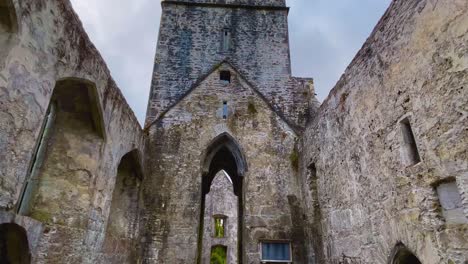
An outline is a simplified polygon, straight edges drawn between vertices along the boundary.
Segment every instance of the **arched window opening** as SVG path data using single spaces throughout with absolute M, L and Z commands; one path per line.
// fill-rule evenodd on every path
M 111 206 L 104 245 L 104 252 L 107 257 L 112 257 L 106 262 L 113 263 L 136 263 L 136 260 L 131 258 L 136 255 L 136 239 L 138 236 L 138 226 L 139 220 L 138 216 L 139 210 L 139 205 L 140 187 L 142 176 L 142 172 L 138 160 L 138 156 L 136 151 L 132 151 L 124 156 L 119 164 L 112 198 Z
M 44 123 L 42 131 L 38 137 L 38 147 L 32 157 L 31 167 L 27 176 L 23 192 L 18 203 L 19 213 L 28 216 L 45 223 L 53 222 L 78 228 L 87 228 L 88 215 L 92 194 L 91 184 L 100 165 L 101 149 L 104 137 L 102 122 L 102 116 L 98 106 L 97 93 L 95 86 L 88 81 L 76 79 L 68 79 L 57 82 L 51 100 L 51 106 L 44 118 Z
M 0 47 L 2 47 L 0 50 L 0 69 L 3 64 L 4 60 L 7 56 L 14 41 L 15 36 L 18 30 L 18 26 L 16 13 L 14 5 L 12 0 L 0 0 Z
M 227 253 L 228 249 L 226 246 L 218 245 L 217 246 L 213 246 L 211 249 L 210 260 L 210 264 L 227 264 Z
M 421 264 L 420 260 L 404 245 L 400 243 L 393 249 L 392 259 L 390 263 L 393 264 Z
M 230 263 L 242 263 L 242 225 L 243 221 L 242 192 L 243 178 L 247 169 L 245 159 L 238 145 L 232 137 L 227 134 L 223 134 L 218 137 L 211 143 L 206 152 L 202 165 L 203 170 L 202 181 L 202 189 L 199 238 L 199 254 L 198 263 L 207 263 L 210 259 L 210 254 L 211 246 L 221 243 L 228 246 L 227 261 Z M 222 234 L 216 230 L 218 226 L 223 226 Z M 222 218 L 218 216 L 226 216 L 226 218 Z
M 17 264 L 27 264 L 31 263 L 31 257 L 26 231 L 21 227 L 15 224 L 8 223 L 6 224 L 0 224 L 0 263 Z

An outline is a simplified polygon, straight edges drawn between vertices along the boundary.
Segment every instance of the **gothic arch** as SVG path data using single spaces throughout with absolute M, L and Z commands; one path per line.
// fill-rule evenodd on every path
M 141 181 L 143 177 L 143 172 L 140 163 L 140 158 L 138 150 L 133 150 L 124 155 L 119 162 L 114 188 L 112 194 L 111 206 L 107 225 L 103 250 L 104 254 L 108 257 L 107 262 L 112 263 L 111 258 L 120 263 L 136 263 L 136 249 L 139 226 L 139 219 L 140 191 Z
M 207 193 L 216 174 L 221 170 L 225 170 L 233 182 L 235 195 L 239 195 L 241 190 L 241 182 L 247 171 L 247 163 L 241 147 L 233 137 L 227 133 L 222 133 L 212 140 L 204 152 L 202 164 L 203 193 Z
M 392 251 L 390 258 L 389 264 L 421 264 L 421 261 L 406 247 L 403 243 L 399 242 L 394 248 Z
M 31 256 L 28 241 L 26 230 L 22 227 L 16 224 L 10 223 L 0 224 L 0 257 L 1 263 L 29 264 L 31 261 Z
M 241 147 L 233 137 L 227 133 L 222 133 L 212 140 L 204 152 L 201 166 L 202 170 L 201 180 L 202 182 L 201 203 L 199 231 L 198 250 L 199 254 L 197 262 L 201 263 L 203 248 L 202 242 L 203 238 L 204 213 L 205 209 L 205 200 L 206 194 L 210 192 L 210 188 L 213 181 L 219 171 L 224 170 L 229 176 L 232 182 L 234 193 L 237 197 L 238 201 L 238 233 L 237 237 L 238 251 L 238 263 L 242 264 L 243 242 L 243 200 L 243 181 L 247 171 L 247 163 Z
M 1 68 L 11 48 L 15 43 L 16 36 L 18 32 L 19 24 L 18 24 L 16 12 L 14 4 L 12 0 L 0 0 L 0 47 L 3 47 L 0 50 L 0 68 Z

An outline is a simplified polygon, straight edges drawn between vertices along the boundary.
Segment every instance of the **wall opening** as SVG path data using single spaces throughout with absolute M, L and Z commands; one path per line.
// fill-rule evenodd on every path
M 407 166 L 410 166 L 418 163 L 422 161 L 421 160 L 418 149 L 417 145 L 413 131 L 411 127 L 410 120 L 406 118 L 399 122 L 401 123 L 400 124 L 403 138 L 403 146 L 404 158 Z
M 92 195 L 91 184 L 100 165 L 101 150 L 104 140 L 103 122 L 101 112 L 98 105 L 97 92 L 95 86 L 86 80 L 74 79 L 66 79 L 57 82 L 51 98 L 51 106 L 45 118 L 43 131 L 38 138 L 38 148 L 32 157 L 31 168 L 27 176 L 23 193 L 19 202 L 19 213 L 30 216 L 35 219 L 44 223 L 53 222 L 79 228 L 86 228 L 88 219 L 88 213 Z
M 202 189 L 198 249 L 199 253 L 197 263 L 206 263 L 207 254 L 210 250 L 206 243 L 207 239 L 234 239 L 223 242 L 233 244 L 234 248 L 230 247 L 229 252 L 235 252 L 228 254 L 230 263 L 238 263 L 242 264 L 243 240 L 242 236 L 243 224 L 243 204 L 242 200 L 243 194 L 243 178 L 247 169 L 245 158 L 239 146 L 232 137 L 225 133 L 217 137 L 208 147 L 202 165 Z M 214 229 L 211 233 L 206 231 L 206 226 L 214 227 L 211 222 L 214 215 L 227 215 L 231 220 L 225 230 L 225 238 L 215 238 L 208 234 L 214 234 Z M 225 206 L 231 210 L 221 212 L 216 210 L 219 205 Z M 213 193 L 221 194 L 223 198 L 220 198 Z M 207 217 L 206 212 L 215 212 Z M 217 189 L 224 190 L 224 192 L 213 191 Z M 224 202 L 212 202 L 225 199 Z M 235 228 L 230 227 L 235 223 Z M 229 191 L 227 191 L 227 186 L 229 186 Z
M 463 209 L 462 198 L 456 183 L 455 179 L 450 179 L 447 181 L 441 182 L 436 186 L 436 190 L 442 210 L 443 215 L 447 223 L 459 224 L 463 224 L 468 223 L 468 219 L 465 215 Z
M 292 258 L 291 243 L 282 241 L 265 241 L 261 243 L 261 263 L 277 263 L 279 262 L 284 263 L 292 263 Z
M 7 264 L 27 264 L 31 263 L 31 256 L 29 248 L 28 240 L 26 231 L 21 226 L 14 224 L 9 223 L 5 224 L 0 224 L 0 262 Z
M 0 50 L 0 69 L 4 63 L 5 59 L 14 43 L 14 38 L 18 31 L 18 25 L 16 13 L 14 5 L 12 0 L 0 0 L 0 47 L 2 47 Z
M 142 177 L 142 171 L 139 166 L 137 151 L 133 151 L 123 156 L 117 170 L 116 180 L 113 192 L 104 245 L 104 252 L 112 257 L 113 261 L 108 260 L 114 264 L 118 258 L 120 263 L 136 263 L 136 249 L 139 227 L 139 206 L 140 188 Z
M 211 249 L 210 262 L 210 264 L 227 264 L 227 248 L 226 246 L 218 245 L 217 246 L 213 246 Z
M 420 260 L 404 245 L 402 243 L 398 243 L 400 244 L 397 244 L 393 251 L 391 260 L 390 264 L 421 264 Z
M 223 113 L 223 119 L 227 119 L 228 113 L 228 106 L 227 101 L 224 101 L 223 104 L 223 111 L 222 109 Z
M 222 41 L 222 51 L 225 52 L 229 51 L 231 47 L 231 33 L 229 29 L 225 29 L 223 30 Z
M 225 236 L 226 227 L 227 217 L 223 215 L 215 215 L 214 218 L 214 237 L 217 238 L 224 238 Z
M 220 74 L 220 79 L 224 84 L 228 84 L 231 83 L 231 75 L 230 71 L 221 71 Z

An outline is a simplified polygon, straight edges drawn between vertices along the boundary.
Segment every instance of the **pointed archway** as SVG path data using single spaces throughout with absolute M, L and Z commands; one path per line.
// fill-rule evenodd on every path
M 223 133 L 215 138 L 208 146 L 204 154 L 204 158 L 202 161 L 202 190 L 198 244 L 198 256 L 197 263 L 201 263 L 203 248 L 204 210 L 205 212 L 205 199 L 210 190 L 213 181 L 218 172 L 224 170 L 230 178 L 233 186 L 234 192 L 238 200 L 238 233 L 237 237 L 238 245 L 238 263 L 242 264 L 243 240 L 242 235 L 243 231 L 243 185 L 244 177 L 247 171 L 247 163 L 245 157 L 241 148 L 235 139 L 227 133 Z

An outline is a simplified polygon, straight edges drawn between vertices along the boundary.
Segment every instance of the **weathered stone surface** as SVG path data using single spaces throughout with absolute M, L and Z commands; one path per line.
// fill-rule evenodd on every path
M 468 81 L 468 7 L 466 1 L 394 1 L 336 86 L 320 108 L 317 115 L 301 139 L 301 160 L 302 182 L 307 182 L 307 166 L 314 162 L 317 170 L 318 197 L 321 219 L 315 219 L 310 215 L 311 227 L 321 228 L 324 245 L 321 250 L 325 256 L 319 263 L 338 263 L 346 258 L 355 258 L 356 263 L 388 263 L 390 252 L 399 241 L 406 245 L 423 263 L 465 263 L 468 259 L 466 239 L 467 224 L 450 224 L 444 219 L 436 191 L 437 184 L 448 178 L 455 178 L 460 191 L 467 218 L 468 162 L 467 154 L 468 136 L 468 93 L 466 88 Z M 404 117 L 408 116 L 422 161 L 416 165 L 408 166 L 404 158 L 404 140 L 400 123 Z M 306 184 L 303 189 L 307 201 L 309 189 Z M 313 207 L 308 205 L 309 213 Z
M 238 198 L 234 193 L 233 184 L 226 173 L 222 171 L 217 173 L 212 183 L 210 191 L 205 198 L 205 206 L 203 230 L 202 263 L 205 264 L 210 264 L 211 248 L 218 245 L 227 246 L 227 263 L 238 263 L 238 224 L 239 217 L 238 216 Z M 223 237 L 215 237 L 215 218 L 222 218 L 224 222 L 224 228 Z
M 2 15 L 9 11 L 12 25 L 17 25 L 7 32 L 0 30 L 1 59 L 0 68 L 0 210 L 14 213 L 20 200 L 24 184 L 34 163 L 34 155 L 50 101 L 58 99 L 59 109 L 51 136 L 47 143 L 47 149 L 39 175 L 37 192 L 30 218 L 24 217 L 14 222 L 30 231 L 31 217 L 44 225 L 39 234 L 31 235 L 28 230 L 29 241 L 38 245 L 30 246 L 34 263 L 95 263 L 94 259 L 100 250 L 104 235 L 117 168 L 121 157 L 133 149 L 142 149 L 142 130 L 136 118 L 112 79 L 103 60 L 89 40 L 69 2 L 51 0 L 13 1 L 0 1 L 1 25 L 5 25 Z M 81 80 L 94 86 L 93 91 L 81 90 L 82 100 L 72 96 L 80 87 L 66 85 L 64 90 L 59 87 L 62 80 L 74 81 Z M 95 109 L 102 128 L 97 128 L 94 116 L 90 115 Z M 55 97 L 58 90 L 65 93 L 60 99 Z M 12 40 L 5 44 L 5 38 Z M 4 2 L 14 4 L 4 6 Z
M 146 121 L 147 125 L 159 118 L 161 114 L 178 101 L 219 63 L 227 61 L 236 67 L 246 80 L 262 94 L 270 102 L 277 112 L 282 113 L 293 124 L 303 127 L 308 116 L 309 98 L 315 97 L 313 90 L 304 85 L 300 85 L 296 79 L 291 78 L 287 16 L 289 10 L 285 8 L 275 9 L 257 9 L 238 7 L 191 5 L 176 2 L 162 1 L 163 10 L 156 54 L 154 72 Z M 231 47 L 228 51 L 223 51 L 223 34 L 225 30 L 229 31 Z M 268 3 L 264 1 L 239 1 L 243 2 Z M 284 5 L 284 1 L 275 1 L 280 5 Z M 214 2 L 212 1 L 191 1 L 195 2 Z
M 467 223 L 468 209 L 468 100 L 468 3 L 464 0 L 420 0 L 394 1 L 341 79 L 320 108 L 315 96 L 312 79 L 291 77 L 287 28 L 287 9 L 283 0 L 205 0 L 165 1 L 146 128 L 142 129 L 113 81 L 103 60 L 91 43 L 67 0 L 0 0 L 0 226 L 9 234 L 0 236 L 1 254 L 8 254 L 4 245 L 18 245 L 8 237 L 16 236 L 23 242 L 20 250 L 28 249 L 34 263 L 205 263 L 212 243 L 227 244 L 231 263 L 260 263 L 260 242 L 266 240 L 292 241 L 293 263 L 401 263 L 406 258 L 419 258 L 421 263 L 466 263 L 468 259 Z M 228 236 L 219 242 L 202 233 L 213 234 L 212 216 L 216 213 L 228 215 Z M 229 174 L 232 184 L 228 198 L 209 192 L 210 187 L 221 187 L 215 176 L 222 169 Z M 223 32 L 229 28 L 231 49 L 223 52 Z M 225 77 L 229 70 L 230 82 L 220 80 Z

